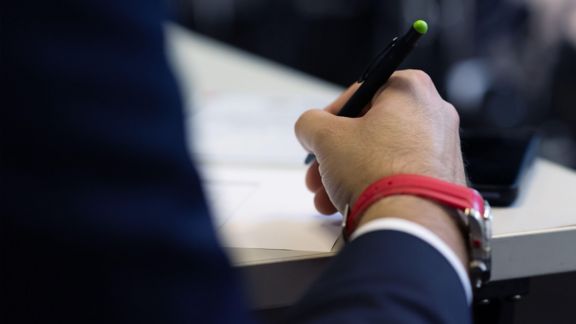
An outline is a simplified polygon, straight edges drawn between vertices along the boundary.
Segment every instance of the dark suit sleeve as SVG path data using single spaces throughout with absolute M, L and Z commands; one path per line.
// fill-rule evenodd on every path
M 447 323 L 462 324 L 471 322 L 470 310 L 467 304 L 464 290 L 461 282 L 455 271 L 446 259 L 434 248 L 418 238 L 402 232 L 389 230 L 381 230 L 362 235 L 347 245 L 335 259 L 327 270 L 305 296 L 291 311 L 286 323 L 408 323 L 412 324 L 429 323 Z
M 0 323 L 189 323 L 245 322 L 247 316 L 237 279 L 217 243 L 199 180 L 186 151 L 181 105 L 175 82 L 169 71 L 163 50 L 164 2 L 155 0 L 81 0 L 30 1 L 9 0 L 1 2 L 0 55 L 0 198 L 2 265 L 2 306 Z

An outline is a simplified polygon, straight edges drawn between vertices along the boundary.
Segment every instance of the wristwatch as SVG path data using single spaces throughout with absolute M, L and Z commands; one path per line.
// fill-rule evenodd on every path
M 414 195 L 431 200 L 456 210 L 455 217 L 467 244 L 469 258 L 468 271 L 473 287 L 479 288 L 489 280 L 491 269 L 491 231 L 492 221 L 491 210 L 489 205 L 476 190 L 427 176 L 408 174 L 399 174 L 383 178 L 373 183 L 365 189 L 351 208 L 346 204 L 342 225 L 344 239 L 348 239 L 359 223 L 359 218 L 368 207 L 382 198 L 393 195 Z

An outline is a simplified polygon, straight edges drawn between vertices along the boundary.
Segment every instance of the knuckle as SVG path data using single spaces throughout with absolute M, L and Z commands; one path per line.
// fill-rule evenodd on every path
M 410 69 L 408 70 L 403 70 L 395 72 L 391 78 L 392 82 L 394 82 L 407 89 L 412 89 L 412 91 L 416 91 L 418 89 L 427 89 L 434 88 L 434 84 L 431 78 L 428 74 L 421 70 Z
M 313 118 L 314 110 L 308 110 L 301 114 L 297 120 L 295 124 L 295 130 L 297 134 L 303 134 L 301 133 L 309 127 L 310 127 L 311 123 L 311 119 Z
M 460 116 L 457 110 L 451 103 L 444 101 L 446 108 L 444 109 L 447 113 L 448 117 L 449 115 L 450 120 L 453 124 L 454 125 L 458 127 L 460 124 Z
M 297 134 L 302 130 L 305 124 L 305 117 L 308 112 L 309 111 L 306 111 L 299 116 L 294 125 L 294 128 Z
M 409 75 L 410 79 L 412 82 L 422 86 L 428 87 L 433 86 L 433 82 L 430 76 L 425 72 L 421 70 L 408 70 Z
M 326 113 L 317 109 L 313 109 L 305 112 L 299 117 L 295 124 L 295 131 L 298 138 L 305 143 L 307 143 L 310 149 L 315 148 L 320 144 L 330 140 L 334 136 L 335 130 L 327 123 L 321 122 L 321 119 L 319 115 Z

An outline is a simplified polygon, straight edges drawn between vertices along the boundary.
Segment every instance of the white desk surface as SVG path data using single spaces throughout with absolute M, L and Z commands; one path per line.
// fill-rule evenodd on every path
M 576 173 L 551 162 L 538 159 L 525 183 L 527 187 L 514 207 L 494 210 L 493 242 L 493 280 L 518 278 L 571 271 L 576 270 L 576 254 L 573 248 L 576 244 Z M 341 88 L 297 71 L 249 54 L 171 25 L 167 29 L 169 54 L 185 100 L 192 100 L 192 90 L 245 91 L 279 94 L 294 94 L 334 96 L 340 93 Z M 230 256 L 234 265 L 242 270 L 248 285 L 247 289 L 255 307 L 268 307 L 288 304 L 295 300 L 322 270 L 332 253 L 258 249 L 230 249 Z

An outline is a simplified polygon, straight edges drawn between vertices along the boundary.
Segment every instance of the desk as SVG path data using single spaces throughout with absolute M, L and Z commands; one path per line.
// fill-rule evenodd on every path
M 576 256 L 573 251 L 576 241 L 576 209 L 573 202 L 576 198 L 571 192 L 576 192 L 576 173 L 547 161 L 538 158 L 526 182 L 528 186 L 514 208 L 494 209 L 493 246 L 493 280 L 503 280 L 572 271 L 576 270 Z M 288 94 L 293 93 L 330 96 L 334 97 L 341 92 L 341 88 L 326 82 L 184 30 L 171 24 L 167 29 L 169 55 L 186 101 L 194 99 L 191 89 L 200 90 L 237 91 L 262 91 L 267 93 Z M 298 298 L 306 288 L 322 270 L 335 252 L 327 253 L 258 249 L 228 249 L 233 264 L 240 269 L 245 279 L 252 304 L 256 308 L 261 308 L 288 305 Z

